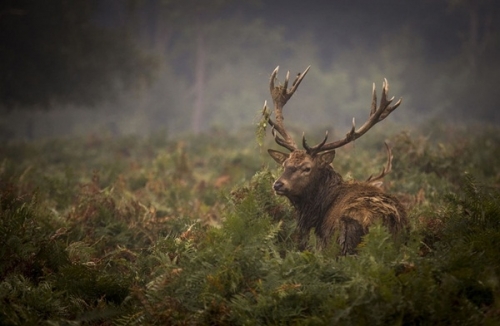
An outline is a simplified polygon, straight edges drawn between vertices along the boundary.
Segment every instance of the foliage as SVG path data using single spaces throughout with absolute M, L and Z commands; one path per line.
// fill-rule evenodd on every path
M 5 325 L 45 324 L 106 324 L 129 325 L 185 324 L 247 325 L 251 324 L 426 325 L 444 324 L 459 325 L 495 324 L 500 321 L 499 288 L 500 262 L 496 247 L 500 240 L 499 172 L 490 166 L 498 160 L 495 152 L 500 146 L 495 128 L 476 132 L 454 128 L 450 142 L 442 130 L 434 129 L 440 136 L 432 139 L 408 133 L 389 135 L 375 132 L 371 138 L 339 151 L 334 166 L 346 178 L 362 179 L 375 172 L 385 159 L 381 144 L 388 136 L 394 152 L 393 172 L 385 179 L 385 188 L 399 195 L 409 210 L 411 225 L 407 239 L 393 239 L 384 227 L 376 224 L 364 239 L 356 256 L 338 257 L 335 244 L 321 252 L 297 250 L 293 209 L 284 198 L 274 195 L 270 186 L 279 172 L 266 166 L 272 161 L 254 145 L 252 133 L 235 137 L 217 129 L 206 135 L 170 141 L 159 135 L 143 139 L 98 137 L 51 140 L 35 143 L 11 143 L 0 147 L 0 282 L 0 324 Z
M 98 9 L 98 1 L 76 0 L 71 2 L 52 0 L 45 3 L 31 0 L 25 1 L 4 1 L 0 7 L 0 42 L 4 45 L 0 53 L 0 101 L 2 105 L 10 108 L 21 107 L 37 108 L 69 103 L 81 105 L 92 105 L 116 95 L 124 90 L 129 90 L 146 83 L 152 76 L 152 70 L 155 65 L 152 57 L 139 49 L 125 29 L 110 28 L 98 23 L 96 16 Z

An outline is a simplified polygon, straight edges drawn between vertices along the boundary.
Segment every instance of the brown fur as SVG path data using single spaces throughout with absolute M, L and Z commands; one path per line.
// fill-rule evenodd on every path
M 296 210 L 300 241 L 299 248 L 305 249 L 309 233 L 314 227 L 315 233 L 320 240 L 320 246 L 325 247 L 336 232 L 338 236 L 337 241 L 341 248 L 342 254 L 353 254 L 357 245 L 361 242 L 362 236 L 366 234 L 373 223 L 380 221 L 393 235 L 405 228 L 407 221 L 406 212 L 397 198 L 385 193 L 379 188 L 364 182 L 345 182 L 330 164 L 335 156 L 335 151 L 330 151 L 317 154 L 313 156 L 302 150 L 296 150 L 288 154 L 273 150 L 269 150 L 270 155 L 284 167 L 284 173 L 274 182 L 273 187 L 277 194 L 285 196 L 289 199 Z

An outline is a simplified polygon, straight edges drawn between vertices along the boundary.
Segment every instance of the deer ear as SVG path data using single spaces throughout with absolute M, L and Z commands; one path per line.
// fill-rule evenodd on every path
M 335 157 L 335 150 L 332 150 L 321 153 L 320 153 L 318 157 L 320 161 L 321 162 L 325 164 L 331 164 L 333 161 Z
M 289 156 L 290 155 L 276 150 L 270 149 L 268 149 L 268 152 L 273 159 L 279 164 L 283 164 L 283 163 Z
M 374 182 L 369 182 L 369 184 L 375 187 L 379 188 L 383 188 L 383 181 L 372 181 Z

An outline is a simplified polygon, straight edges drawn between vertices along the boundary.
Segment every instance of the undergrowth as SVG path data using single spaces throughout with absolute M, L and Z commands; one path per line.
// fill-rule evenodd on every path
M 387 190 L 398 195 L 409 210 L 411 229 L 405 243 L 395 242 L 384 227 L 376 224 L 362 241 L 357 256 L 339 257 L 335 244 L 323 251 L 297 251 L 294 212 L 285 199 L 274 195 L 270 186 L 280 172 L 250 138 L 228 136 L 221 131 L 177 141 L 161 137 L 112 139 L 96 137 L 1 145 L 0 155 L 0 325 L 173 325 L 177 324 L 218 325 L 290 324 L 303 325 L 492 325 L 500 323 L 500 259 L 498 253 L 500 238 L 500 186 L 498 129 L 475 132 L 448 129 L 439 136 L 402 133 L 388 136 L 394 155 L 393 170 L 383 183 Z M 336 169 L 347 178 L 364 179 L 384 165 L 385 158 L 382 143 L 387 136 L 375 134 L 370 141 L 340 150 L 334 163 Z

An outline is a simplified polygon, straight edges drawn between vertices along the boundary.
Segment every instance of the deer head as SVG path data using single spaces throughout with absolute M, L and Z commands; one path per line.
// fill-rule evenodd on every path
M 272 133 L 277 144 L 289 150 L 291 153 L 285 153 L 271 149 L 267 150 L 275 161 L 284 167 L 284 172 L 277 181 L 273 184 L 273 188 L 277 194 L 285 196 L 293 200 L 313 191 L 319 185 L 318 181 L 327 177 L 336 178 L 341 182 L 341 178 L 330 165 L 335 157 L 335 150 L 361 137 L 376 124 L 383 120 L 401 104 L 401 98 L 392 106 L 394 98 L 388 99 L 389 83 L 384 80 L 380 102 L 377 106 L 377 97 L 374 83 L 373 85 L 372 100 L 370 114 L 368 119 L 360 128 L 356 129 L 355 120 L 353 120 L 351 129 L 344 138 L 327 143 L 328 137 L 328 131 L 321 143 L 312 147 L 308 145 L 305 136 L 301 137 L 303 149 L 299 149 L 284 127 L 282 109 L 297 89 L 309 70 L 310 66 L 306 68 L 304 72 L 296 77 L 291 88 L 288 88 L 289 80 L 289 73 L 288 71 L 283 85 L 275 85 L 276 77 L 279 69 L 278 65 L 271 75 L 270 82 L 270 91 L 274 106 L 275 121 L 272 120 L 267 108 L 267 103 L 264 104 L 263 113 L 272 129 Z M 367 182 L 373 185 L 380 185 L 380 180 L 391 170 L 392 152 L 386 143 L 388 162 L 379 175 L 368 177 Z

